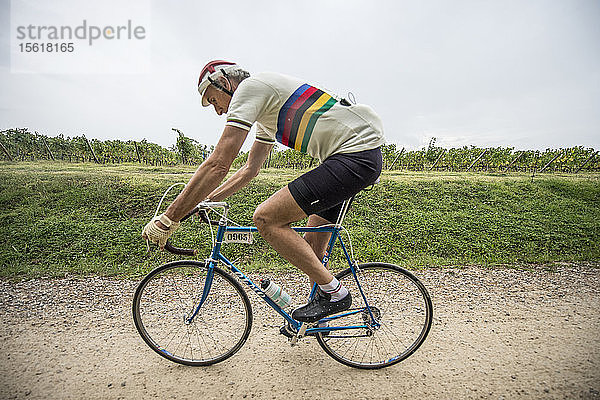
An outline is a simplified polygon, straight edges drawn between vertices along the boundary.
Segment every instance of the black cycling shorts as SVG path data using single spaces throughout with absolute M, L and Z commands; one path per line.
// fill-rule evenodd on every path
M 382 156 L 380 148 L 353 153 L 336 154 L 329 157 L 320 165 L 289 183 L 288 187 L 293 197 L 302 210 L 308 215 L 316 214 L 335 224 L 341 208 L 342 202 L 353 196 L 366 187 L 376 182 L 381 172 L 382 166 Z

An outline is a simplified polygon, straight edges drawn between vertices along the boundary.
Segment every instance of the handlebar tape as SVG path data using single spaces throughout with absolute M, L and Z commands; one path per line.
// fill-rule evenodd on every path
M 180 248 L 173 246 L 170 242 L 170 238 L 166 243 L 164 249 L 170 252 L 171 253 L 178 255 L 191 256 L 196 256 L 197 254 L 197 250 L 193 249 L 188 249 Z

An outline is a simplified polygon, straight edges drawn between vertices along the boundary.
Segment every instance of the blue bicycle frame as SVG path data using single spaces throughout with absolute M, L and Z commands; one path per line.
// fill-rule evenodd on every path
M 300 332 L 303 323 L 296 320 L 266 295 L 264 291 L 249 278 L 221 253 L 222 244 L 226 232 L 245 233 L 259 232 L 256 227 L 246 226 L 227 226 L 227 213 L 229 206 L 223 202 L 201 203 L 203 208 L 223 208 L 224 212 L 220 221 L 210 259 L 207 262 L 207 274 L 200 302 L 192 314 L 187 320 L 189 324 L 199 312 L 210 293 L 214 272 L 214 268 L 218 262 L 222 262 L 228 266 L 231 272 L 247 285 L 288 322 L 293 329 Z M 363 312 L 366 308 L 369 312 L 371 324 L 342 326 L 338 327 L 327 327 L 305 328 L 304 334 L 319 332 L 329 332 L 338 330 L 359 329 L 364 329 L 368 330 L 379 325 L 373 316 L 367 300 L 356 275 L 357 263 L 352 260 L 340 235 L 342 228 L 341 223 L 349 206 L 350 200 L 344 203 L 336 224 L 331 226 L 315 227 L 293 227 L 292 229 L 298 233 L 311 232 L 330 232 L 331 236 L 322 262 L 326 268 L 336 240 L 340 242 L 344 254 L 362 296 L 365 306 L 364 308 L 351 310 L 345 313 L 321 319 L 319 323 L 330 321 Z M 316 293 L 317 285 L 314 284 L 308 300 L 313 298 Z

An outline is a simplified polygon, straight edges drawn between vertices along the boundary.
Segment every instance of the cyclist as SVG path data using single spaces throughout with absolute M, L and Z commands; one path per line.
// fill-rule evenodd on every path
M 283 187 L 256 208 L 253 220 L 260 234 L 282 256 L 309 276 L 320 288 L 311 302 L 293 311 L 292 317 L 302 322 L 314 322 L 328 315 L 350 308 L 352 301 L 351 294 L 321 263 L 331 233 L 307 233 L 303 238 L 291 229 L 291 224 L 308 216 L 308 226 L 318 226 L 335 222 L 344 201 L 376 181 L 381 172 L 382 158 L 380 147 L 385 142 L 381 120 L 370 107 L 360 104 L 351 104 L 299 79 L 276 73 L 260 73 L 252 76 L 234 63 L 217 60 L 208 63 L 200 73 L 198 88 L 204 107 L 212 105 L 217 115 L 228 114 L 225 128 L 213 152 L 198 168 L 185 188 L 163 214 L 152 219 L 143 229 L 142 236 L 163 248 L 169 236 L 178 228 L 180 219 L 202 200 L 221 201 L 240 189 L 256 176 L 276 142 L 310 155 L 320 160 L 321 164 Z M 256 136 L 245 165 L 219 186 L 226 176 L 252 125 L 256 125 Z

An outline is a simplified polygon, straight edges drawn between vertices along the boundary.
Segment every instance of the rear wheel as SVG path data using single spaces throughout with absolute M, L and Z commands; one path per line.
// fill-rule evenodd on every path
M 148 274 L 140 283 L 134 295 L 133 312 L 135 326 L 145 342 L 158 354 L 170 360 L 181 364 L 193 366 L 206 366 L 225 360 L 239 350 L 248 338 L 252 324 L 252 312 L 250 302 L 243 288 L 228 274 L 218 268 L 214 268 L 211 288 L 206 300 L 195 317 L 189 321 L 200 301 L 209 269 L 203 263 L 192 261 L 177 261 L 160 266 Z
M 413 354 L 424 341 L 432 325 L 433 309 L 430 297 L 425 287 L 412 273 L 396 265 L 381 263 L 366 263 L 358 266 L 357 276 L 369 307 L 367 308 L 350 268 L 346 269 L 336 276 L 352 294 L 353 302 L 351 310 L 357 312 L 328 322 L 330 327 L 355 326 L 368 326 L 366 328 L 331 331 L 327 334 L 317 334 L 317 340 L 326 353 L 341 363 L 357 368 L 370 369 L 382 368 L 400 362 Z

